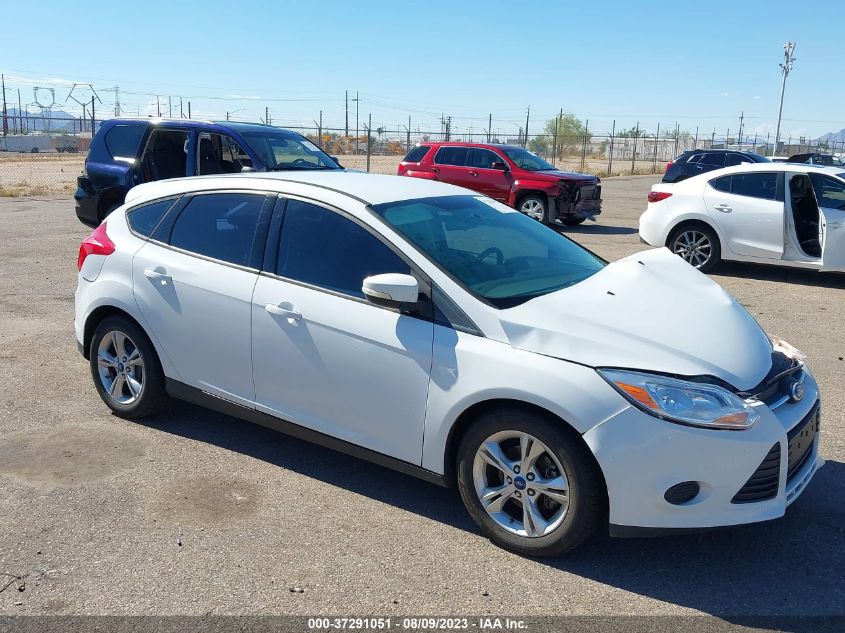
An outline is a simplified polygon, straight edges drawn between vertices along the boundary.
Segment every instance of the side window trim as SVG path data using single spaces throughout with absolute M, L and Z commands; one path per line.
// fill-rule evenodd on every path
M 296 200 L 317 206 L 339 215 L 366 231 L 385 246 L 398 258 L 409 266 L 410 274 L 417 279 L 421 295 L 429 306 L 433 306 L 431 287 L 433 282 L 414 262 L 367 223 L 337 207 L 323 201 L 295 194 L 278 194 L 278 200 L 271 224 L 271 234 L 273 230 L 273 224 L 278 223 L 276 237 L 268 236 L 268 245 L 265 251 L 265 261 L 260 271 L 261 275 L 317 291 L 365 304 L 429 321 L 433 321 L 432 308 L 427 309 L 428 315 L 422 315 L 412 312 L 403 312 L 396 308 L 378 305 L 365 299 L 292 278 L 275 273 L 277 259 L 280 254 L 281 237 L 284 230 L 284 217 L 288 200 Z M 271 260 L 266 259 L 271 248 L 275 251 Z M 272 248 L 269 244 L 270 238 L 276 243 Z M 421 298 L 420 304 L 425 303 Z
M 127 225 L 131 233 L 136 237 L 143 240 L 151 240 L 156 241 L 154 237 L 159 226 L 163 224 L 168 216 L 171 216 L 177 208 L 181 211 L 184 197 L 181 193 L 144 201 L 131 207 L 126 210 Z M 164 212 L 148 235 L 139 232 L 133 227 L 130 216 L 134 211 L 156 203 L 165 201 L 168 200 L 173 200 L 171 206 Z

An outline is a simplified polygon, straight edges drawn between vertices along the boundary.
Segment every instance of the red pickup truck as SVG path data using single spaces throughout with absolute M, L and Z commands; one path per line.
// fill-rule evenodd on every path
M 558 220 L 567 225 L 576 225 L 601 213 L 601 193 L 600 178 L 590 175 L 560 171 L 537 155 L 520 147 L 501 144 L 484 144 L 449 142 L 426 142 L 415 145 L 398 166 L 398 175 L 436 180 L 468 188 L 498 200 L 546 224 L 551 224 Z

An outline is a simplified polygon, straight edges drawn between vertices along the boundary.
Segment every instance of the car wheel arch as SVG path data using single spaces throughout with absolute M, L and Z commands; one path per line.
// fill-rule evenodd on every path
M 90 347 L 94 332 L 100 323 L 107 318 L 113 316 L 118 316 L 126 318 L 131 321 L 146 334 L 150 339 L 157 354 L 160 356 L 159 350 L 156 347 L 155 343 L 146 331 L 144 327 L 133 315 L 121 308 L 113 305 L 101 305 L 93 310 L 88 316 L 85 321 L 83 332 L 83 356 L 90 361 Z
M 671 250 L 671 238 L 681 229 L 698 225 L 703 226 L 713 231 L 719 241 L 720 248 L 724 253 L 725 240 L 718 228 L 711 222 L 702 218 L 694 217 L 683 219 L 672 226 L 667 232 L 665 242 L 665 246 Z
M 571 424 L 550 410 L 537 404 L 522 400 L 511 398 L 495 398 L 480 401 L 471 405 L 459 414 L 450 428 L 446 442 L 444 460 L 444 479 L 447 486 L 455 486 L 458 449 L 464 436 L 481 415 L 493 409 L 501 409 L 506 408 L 516 411 L 526 411 L 542 416 L 566 429 L 577 442 L 583 443 L 589 454 L 594 455 L 579 431 Z M 601 466 L 593 456 L 599 471 L 602 475 L 602 482 L 607 490 L 606 484 Z

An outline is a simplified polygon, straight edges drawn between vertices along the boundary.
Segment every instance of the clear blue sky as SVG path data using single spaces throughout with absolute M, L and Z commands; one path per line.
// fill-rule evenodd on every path
M 19 87 L 24 103 L 34 101 L 33 85 L 54 86 L 59 105 L 67 100 L 69 82 L 93 83 L 103 101 L 101 111 L 113 111 L 114 92 L 106 89 L 118 84 L 126 112 L 154 113 L 157 93 L 166 112 L 167 95 L 190 97 L 194 114 L 222 118 L 227 110 L 239 117 L 257 119 L 268 106 L 275 124 L 311 124 L 322 108 L 325 123 L 343 127 L 345 90 L 360 92 L 362 121 L 371 111 L 374 127 L 411 122 L 413 128 L 440 130 L 440 112 L 453 115 L 455 128 L 481 130 L 492 112 L 494 130 L 512 130 L 524 123 L 526 106 L 531 105 L 532 132 L 561 108 L 589 121 L 591 130 L 609 130 L 614 118 L 618 127 L 673 127 L 677 119 L 682 129 L 707 135 L 738 129 L 740 113 L 745 112 L 745 129 L 753 134 L 775 129 L 780 86 L 779 64 L 786 40 L 797 41 L 795 68 L 788 79 L 782 135 L 817 135 L 845 128 L 845 89 L 841 31 L 845 8 L 840 0 L 797 4 L 793 1 L 601 2 L 454 1 L 380 2 L 318 0 L 310 2 L 179 2 L 171 3 L 63 2 L 40 0 L 37 5 L 7 4 L 0 42 L 0 68 L 7 76 L 7 98 L 16 102 Z M 80 112 L 71 100 L 64 109 Z

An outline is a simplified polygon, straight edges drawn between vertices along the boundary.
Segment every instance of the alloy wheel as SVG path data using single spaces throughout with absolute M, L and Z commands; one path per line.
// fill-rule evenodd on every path
M 144 362 L 139 349 L 129 336 L 119 330 L 112 330 L 102 337 L 99 344 L 97 354 L 97 371 L 103 388 L 107 396 L 116 403 L 122 405 L 130 405 L 138 399 L 143 391 L 145 375 L 144 368 Z
M 676 238 L 673 247 L 673 252 L 695 267 L 699 268 L 711 259 L 713 248 L 710 238 L 702 232 L 694 229 L 690 229 L 683 232 Z
M 556 529 L 565 518 L 569 508 L 569 485 L 567 476 L 560 462 L 548 447 L 535 437 L 527 433 L 518 431 L 501 431 L 490 436 L 478 447 L 473 464 L 473 481 L 479 501 L 489 516 L 502 528 L 516 535 L 532 538 L 544 536 Z
M 519 210 L 537 221 L 543 221 L 545 213 L 544 205 L 538 200 L 533 198 L 529 198 L 522 203 Z

